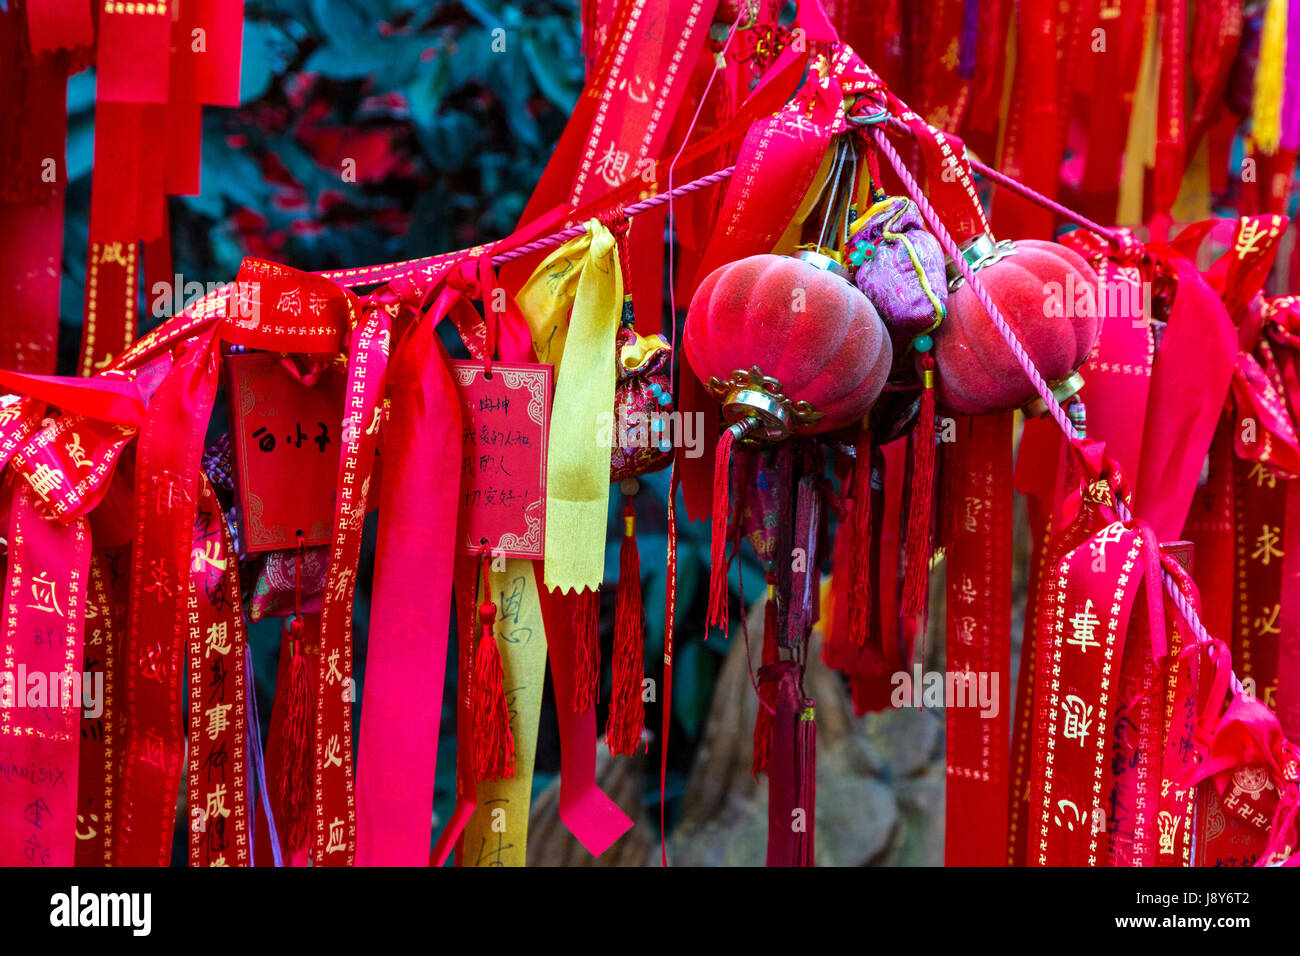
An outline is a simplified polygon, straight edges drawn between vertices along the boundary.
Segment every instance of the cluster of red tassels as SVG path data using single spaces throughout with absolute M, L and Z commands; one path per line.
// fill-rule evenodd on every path
M 606 741 L 612 754 L 632 754 L 644 744 L 644 703 L 643 694 L 645 617 L 641 589 L 639 552 L 635 535 L 636 510 L 629 497 L 623 511 L 624 534 L 620 552 L 620 568 L 615 600 L 615 617 L 613 651 L 613 685 L 606 731 Z M 573 610 L 573 626 L 575 637 L 575 679 L 573 697 L 573 709 L 580 714 L 595 706 L 599 699 L 600 675 L 599 590 L 589 589 L 576 594 Z

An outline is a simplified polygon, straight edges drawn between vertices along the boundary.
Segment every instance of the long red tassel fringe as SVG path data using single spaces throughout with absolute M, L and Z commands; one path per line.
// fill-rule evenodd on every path
M 869 625 L 871 609 L 871 487 L 870 434 L 865 426 L 859 430 L 855 450 L 856 454 L 851 487 L 851 498 L 853 502 L 853 530 L 849 593 L 849 637 L 858 649 L 866 646 L 870 629 Z
M 312 789 L 309 768 L 309 727 L 312 703 L 303 638 L 304 626 L 300 617 L 295 617 L 290 625 L 292 655 L 288 687 L 288 703 L 283 730 L 283 743 L 278 784 L 281 811 L 285 816 L 286 850 L 292 852 L 305 845 L 311 811 Z
M 481 630 L 475 656 L 473 716 L 474 720 L 476 777 L 480 780 L 493 780 L 513 777 L 514 743 L 509 718 L 509 711 L 504 691 L 504 678 L 502 661 L 494 633 L 496 606 L 490 602 L 484 602 L 479 607 Z
M 778 604 L 770 575 L 764 615 L 764 625 L 759 690 L 759 700 L 754 732 L 752 774 L 755 779 L 769 768 L 772 747 L 777 683 L 772 677 L 771 667 L 779 662 L 777 634 Z M 763 673 L 768 674 L 768 680 L 763 680 Z
M 616 594 L 613 664 L 613 686 L 609 714 L 606 726 L 606 741 L 611 754 L 632 755 L 644 741 L 644 702 L 642 696 L 642 682 L 644 675 L 644 639 L 645 619 L 641 588 L 639 552 L 635 532 L 636 510 L 630 499 L 623 510 L 625 528 L 620 553 L 620 571 Z
M 572 621 L 575 639 L 575 661 L 573 707 L 575 712 L 584 713 L 598 702 L 600 671 L 599 616 L 600 606 L 598 589 L 586 589 L 576 593 L 574 601 Z
M 735 434 L 729 427 L 720 434 L 716 449 L 713 500 L 709 598 L 706 621 L 708 627 L 720 627 L 726 637 L 729 623 L 728 592 L 728 565 L 726 557 L 727 535 L 729 520 L 729 486 L 731 455 Z
M 912 435 L 912 473 L 905 553 L 906 557 L 901 609 L 904 618 L 912 621 L 926 613 L 928 599 L 928 583 L 931 542 L 932 500 L 935 465 L 934 424 L 935 420 L 934 363 L 928 352 L 922 359 L 923 386 L 919 416 Z
M 795 738 L 796 790 L 797 805 L 806 811 L 805 828 L 796 835 L 795 850 L 795 866 L 814 867 L 814 848 L 817 740 L 814 701 L 805 699 L 799 715 Z

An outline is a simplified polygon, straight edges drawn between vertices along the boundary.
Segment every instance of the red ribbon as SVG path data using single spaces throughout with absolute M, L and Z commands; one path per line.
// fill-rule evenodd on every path
M 0 777 L 0 815 L 7 838 L 0 842 L 0 866 L 70 866 L 74 863 L 82 699 L 80 692 L 83 655 L 83 631 L 90 558 L 90 534 L 85 518 L 66 526 L 48 517 L 30 488 L 19 483 L 9 502 L 8 577 L 4 606 L 4 668 L 13 675 L 14 700 L 5 702 L 0 718 L 4 773 Z M 43 700 L 29 692 L 35 676 L 46 690 Z M 54 674 L 75 681 L 58 689 L 53 686 Z
M 191 344 L 177 361 L 150 405 L 136 453 L 135 516 L 128 632 L 123 649 L 125 704 L 122 728 L 123 763 L 118 820 L 114 835 L 114 861 L 120 865 L 165 865 L 169 864 L 183 747 L 183 714 L 180 688 L 185 636 L 189 633 L 188 610 L 181 597 L 190 573 L 193 528 L 199 494 L 198 475 L 202 443 L 217 386 L 218 368 L 214 353 L 215 329 L 210 329 Z
M 422 865 L 427 861 L 450 605 L 460 471 L 461 414 L 459 401 L 434 324 L 446 308 L 440 303 L 433 316 L 418 321 L 399 346 L 390 369 L 392 409 L 384 444 L 386 467 L 380 502 L 380 519 L 367 670 L 367 705 L 363 710 L 357 790 L 358 816 L 358 863 Z
M 102 679 L 101 713 L 97 716 L 83 714 L 79 755 L 75 865 L 80 866 L 104 866 L 111 863 L 111 832 L 117 780 L 117 737 L 114 721 L 118 696 L 116 684 L 127 583 L 125 575 L 116 573 L 123 551 L 105 552 L 100 544 L 91 558 L 83 647 L 85 673 Z M 94 539 L 107 538 L 99 527 L 92 530 Z
M 1150 393 L 1162 400 L 1158 415 L 1147 415 L 1134 511 L 1153 526 L 1159 540 L 1176 540 L 1183 527 L 1230 383 L 1234 364 L 1236 335 L 1222 302 L 1190 260 L 1173 254 L 1164 261 L 1176 274 L 1178 291 L 1153 369 Z M 1168 396 L 1178 396 L 1178 401 L 1164 401 Z
M 395 297 L 371 298 L 351 339 L 332 538 L 321 618 L 313 752 L 315 798 L 312 837 L 312 858 L 315 865 L 352 865 L 358 851 L 358 797 L 353 785 L 352 703 L 356 695 L 353 679 L 353 608 L 362 525 L 366 513 L 379 430 L 380 398 L 386 385 L 390 329 L 397 307 Z M 376 718 L 384 702 L 378 693 L 365 713 Z M 372 625 L 371 655 L 377 656 L 377 633 Z M 390 697 L 386 707 L 398 703 Z
M 964 705 L 947 707 L 947 785 L 944 862 L 949 865 L 1004 865 L 1007 842 L 1009 755 L 1012 486 L 1011 478 L 1012 412 L 959 419 L 951 466 L 951 525 L 947 555 L 947 673 L 970 674 Z M 978 690 L 982 687 L 996 694 L 991 714 L 982 712 Z
M 228 526 L 208 480 L 201 476 L 185 604 L 188 610 L 189 724 L 188 751 L 189 859 L 192 866 L 248 866 L 251 861 L 248 780 L 245 746 L 248 738 L 247 696 L 254 692 L 245 670 L 246 637 L 237 558 Z

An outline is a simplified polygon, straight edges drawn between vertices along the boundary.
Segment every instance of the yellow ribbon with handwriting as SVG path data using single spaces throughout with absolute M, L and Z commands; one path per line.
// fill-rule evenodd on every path
M 528 322 L 539 361 L 553 363 L 557 372 L 548 446 L 544 576 L 547 589 L 596 589 L 602 583 L 611 449 L 601 437 L 610 431 L 601 425 L 613 412 L 616 374 L 615 339 L 622 307 L 623 283 L 615 238 L 601 222 L 590 220 L 585 233 L 556 250 L 534 271 L 516 298 Z
M 496 627 L 497 640 L 502 656 L 503 680 L 514 743 L 514 776 L 509 779 L 478 782 L 476 808 L 462 835 L 460 866 L 524 866 L 537 737 L 547 657 L 546 642 L 532 562 L 524 559 L 509 559 L 503 571 L 492 571 L 490 581 L 493 597 L 499 608 Z

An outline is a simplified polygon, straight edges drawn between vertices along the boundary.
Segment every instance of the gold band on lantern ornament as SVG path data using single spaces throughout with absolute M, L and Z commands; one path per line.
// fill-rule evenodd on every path
M 714 376 L 705 384 L 709 393 L 721 403 L 724 417 L 734 427 L 740 425 L 736 433 L 738 439 L 781 441 L 794 432 L 810 427 L 824 416 L 805 401 L 793 401 L 783 393 L 782 385 L 776 378 L 766 377 L 756 365 L 747 370 L 735 370 L 726 381 Z

